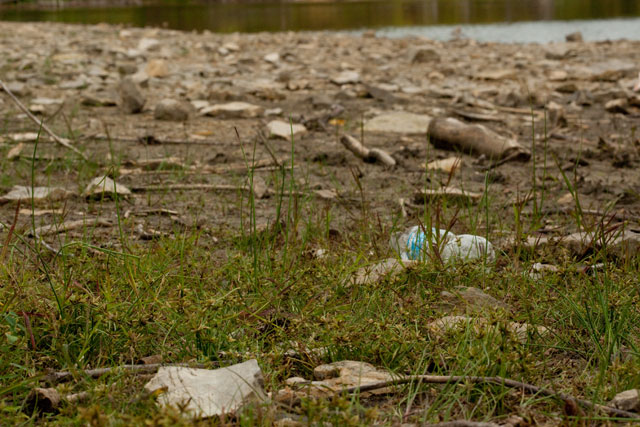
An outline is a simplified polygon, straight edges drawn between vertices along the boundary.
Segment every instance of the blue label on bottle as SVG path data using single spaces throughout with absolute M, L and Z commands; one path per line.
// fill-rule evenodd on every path
M 407 244 L 409 251 L 409 259 L 416 260 L 420 259 L 425 237 L 424 233 L 419 229 L 417 229 L 410 234 Z

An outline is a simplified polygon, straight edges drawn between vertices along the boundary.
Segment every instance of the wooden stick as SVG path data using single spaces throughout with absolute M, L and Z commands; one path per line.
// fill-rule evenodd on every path
M 190 190 L 202 190 L 225 191 L 250 191 L 249 187 L 224 184 L 169 184 L 165 185 L 154 185 L 131 187 L 131 191 L 136 192 L 172 191 L 181 190 L 185 191 Z
M 452 421 L 444 422 L 432 424 L 423 424 L 423 427 L 499 427 L 499 425 L 495 423 L 487 422 L 477 422 L 465 420 L 456 420 Z
M 111 136 L 107 136 L 98 134 L 88 134 L 80 137 L 81 140 L 87 140 L 91 139 L 97 141 L 125 142 L 132 143 L 140 143 L 150 145 L 200 145 L 223 146 L 236 145 L 235 143 L 231 144 L 223 141 L 205 140 L 196 139 L 190 140 L 175 140 L 169 139 L 165 140 L 153 139 L 152 142 L 145 142 L 144 137 Z
M 178 364 L 152 364 L 130 365 L 123 365 L 115 367 L 101 368 L 86 370 L 80 370 L 75 372 L 80 375 L 88 376 L 93 378 L 97 378 L 103 375 L 108 374 L 117 370 L 121 370 L 136 374 L 156 373 L 160 367 L 167 366 L 172 366 L 198 368 L 205 368 L 209 365 L 200 364 L 176 363 Z M 42 381 L 53 384 L 68 380 L 74 376 L 74 372 L 66 371 L 60 371 L 49 374 L 42 378 Z
M 5 240 L 5 244 L 0 252 L 0 263 L 4 263 L 4 261 L 7 255 L 9 246 L 17 223 L 19 214 L 21 201 L 19 199 L 18 201 L 14 215 L 14 219 L 9 229 L 7 236 Z
M 109 218 L 99 218 L 90 218 L 68 221 L 56 224 L 52 224 L 39 227 L 29 233 L 30 237 L 38 236 L 39 237 L 46 235 L 56 234 L 73 230 L 85 227 L 111 227 L 113 224 Z
M 553 391 L 548 389 L 517 381 L 500 377 L 456 376 L 414 375 L 399 378 L 395 380 L 385 381 L 350 387 L 339 392 L 345 392 L 349 394 L 357 392 L 364 392 L 407 383 L 415 381 L 421 381 L 425 383 L 443 384 L 469 382 L 477 384 L 488 383 L 502 385 L 506 387 L 518 389 L 534 394 L 539 394 L 545 396 L 558 398 L 565 402 L 579 404 L 587 408 L 600 410 L 607 414 L 607 415 L 640 420 L 640 415 L 608 406 L 598 404 L 582 399 L 576 398 L 570 395 Z
M 355 138 L 349 135 L 344 135 L 340 138 L 340 142 L 352 153 L 366 162 L 378 162 L 389 167 L 392 167 L 396 165 L 396 161 L 385 151 L 376 148 L 370 149 L 366 147 L 359 141 Z
M 0 86 L 4 91 L 28 117 L 42 128 L 55 142 L 72 151 L 77 154 L 85 160 L 89 159 L 81 152 L 75 147 L 70 144 L 69 140 L 60 137 L 55 134 L 43 121 L 39 121 L 17 97 L 13 94 L 2 80 L 0 80 Z
M 487 172 L 493 169 L 513 160 L 517 160 L 521 158 L 522 154 L 523 153 L 519 152 L 516 151 L 512 153 L 503 158 L 496 161 L 485 167 L 481 168 L 481 171 Z

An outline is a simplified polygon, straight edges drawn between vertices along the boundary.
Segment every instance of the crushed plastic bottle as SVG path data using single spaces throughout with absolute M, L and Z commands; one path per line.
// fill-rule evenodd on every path
M 434 228 L 431 229 L 431 236 L 427 236 L 419 226 L 414 226 L 404 232 L 395 233 L 391 236 L 390 245 L 403 260 L 423 260 L 427 258 L 434 245 L 438 245 L 440 256 L 443 262 L 447 262 L 453 259 L 460 259 L 466 261 L 485 258 L 489 261 L 495 259 L 495 252 L 491 243 L 484 238 L 479 236 L 464 234 L 459 236 L 445 230 Z

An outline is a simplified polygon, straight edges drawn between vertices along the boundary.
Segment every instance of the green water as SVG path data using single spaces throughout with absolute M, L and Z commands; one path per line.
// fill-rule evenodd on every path
M 601 19 L 623 17 L 640 17 L 640 0 L 387 0 L 367 1 L 256 2 L 247 1 L 231 2 L 184 1 L 180 2 L 151 2 L 142 6 L 75 8 L 40 10 L 20 6 L 0 8 L 0 19 L 22 21 L 53 21 L 79 23 L 117 23 L 135 26 L 162 26 L 183 30 L 208 30 L 216 32 L 244 32 L 302 30 L 342 30 L 372 28 L 493 23 L 510 23 L 524 21 Z

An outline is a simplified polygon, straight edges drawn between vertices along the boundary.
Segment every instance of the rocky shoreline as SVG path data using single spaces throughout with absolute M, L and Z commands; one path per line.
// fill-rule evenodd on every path
M 539 166 L 547 159 L 546 185 L 553 203 L 572 205 L 560 171 L 574 173 L 583 205 L 598 209 L 615 200 L 624 212 L 638 214 L 638 135 L 635 131 L 640 115 L 640 94 L 634 91 L 640 69 L 640 41 L 583 42 L 574 34 L 567 43 L 544 44 L 479 43 L 469 39 L 440 42 L 420 38 L 384 39 L 367 32 L 360 36 L 332 33 L 213 34 L 103 25 L 83 26 L 49 23 L 0 23 L 0 78 L 27 107 L 82 149 L 91 161 L 106 168 L 110 149 L 118 151 L 122 184 L 137 187 L 162 183 L 157 173 L 138 173 L 150 159 L 175 158 L 201 183 L 225 185 L 229 181 L 210 171 L 236 168 L 243 163 L 243 151 L 256 143 L 256 158 L 268 162 L 272 155 L 283 159 L 291 154 L 290 132 L 294 131 L 296 159 L 308 172 L 308 188 L 328 194 L 356 194 L 351 170 L 356 167 L 376 212 L 387 215 L 398 210 L 398 202 L 425 185 L 425 173 L 436 187 L 446 183 L 482 193 L 487 172 L 497 201 L 506 202 L 531 189 L 532 161 L 507 161 L 497 164 L 487 156 L 434 147 L 427 142 L 426 131 L 433 117 L 453 117 L 467 124 L 479 124 L 530 151 Z M 6 96 L 0 96 L 0 111 L 6 119 L 4 149 L 13 148 L 34 127 Z M 375 158 L 353 156 L 339 141 L 343 133 L 361 140 L 365 146 L 389 154 L 394 163 L 377 164 Z M 424 168 L 425 163 L 445 160 L 460 155 L 462 164 L 454 175 L 449 167 Z M 81 186 L 91 180 L 68 171 L 55 179 L 70 186 Z M 272 202 L 260 201 L 259 217 L 267 223 L 273 212 Z M 212 222 L 233 221 L 230 217 L 209 212 Z M 60 156 L 59 148 L 48 146 L 54 155 Z

